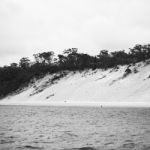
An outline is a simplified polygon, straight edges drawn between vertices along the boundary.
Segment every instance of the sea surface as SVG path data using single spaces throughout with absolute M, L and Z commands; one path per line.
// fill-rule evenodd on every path
M 32 149 L 39 150 L 150 150 L 150 108 L 117 108 L 83 107 L 67 107 L 33 106 L 0 106 L 0 150 L 28 150 Z

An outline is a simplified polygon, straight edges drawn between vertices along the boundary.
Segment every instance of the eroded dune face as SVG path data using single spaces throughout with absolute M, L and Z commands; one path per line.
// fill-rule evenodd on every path
M 28 150 L 28 149 L 45 150 L 133 150 L 149 150 L 150 146 L 150 119 L 149 115 L 150 113 L 150 108 L 109 108 L 87 107 L 54 107 L 46 106 L 48 107 L 36 106 L 0 106 L 0 150 L 19 150 L 23 149 Z
M 29 87 L 25 89 L 21 92 L 7 97 L 0 102 L 2 104 L 23 104 L 32 105 L 30 104 L 39 105 L 97 105 L 103 105 L 128 106 L 132 105 L 136 106 L 150 106 L 149 102 L 150 92 L 150 64 L 147 62 L 142 62 L 134 65 L 126 66 L 118 66 L 118 67 L 106 70 L 88 70 L 80 72 L 63 72 L 51 75 L 47 75 L 43 78 L 32 83 Z

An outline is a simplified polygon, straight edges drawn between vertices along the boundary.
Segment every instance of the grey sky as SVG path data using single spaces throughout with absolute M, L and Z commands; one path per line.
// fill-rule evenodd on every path
M 95 55 L 102 49 L 119 50 L 126 49 L 133 46 L 138 43 L 141 44 L 149 43 L 150 35 L 150 0 L 1 0 L 0 3 L 0 65 L 8 64 L 11 62 L 18 62 L 19 59 L 24 56 L 32 56 L 32 54 L 44 51 L 52 50 L 56 53 L 61 53 L 64 49 L 73 47 L 78 48 L 80 52 L 83 52 Z

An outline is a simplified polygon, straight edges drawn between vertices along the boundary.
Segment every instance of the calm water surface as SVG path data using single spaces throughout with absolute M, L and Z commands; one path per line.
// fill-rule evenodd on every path
M 0 150 L 25 150 L 29 149 L 46 150 L 112 150 L 150 150 L 150 108 L 107 108 L 85 107 L 53 107 L 31 106 L 0 106 Z

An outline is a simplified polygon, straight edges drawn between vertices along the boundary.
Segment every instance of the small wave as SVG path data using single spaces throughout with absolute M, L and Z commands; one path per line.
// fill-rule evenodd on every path
M 79 136 L 73 133 L 70 132 L 72 131 L 66 131 L 65 134 L 69 135 L 71 137 L 77 137 Z
M 29 145 L 24 145 L 26 146 L 19 147 L 17 148 L 24 149 L 34 149 L 39 150 L 44 149 L 42 147 L 38 147 Z
M 132 143 L 134 141 L 130 140 L 125 140 L 126 143 Z
M 91 147 L 80 147 L 82 148 L 77 148 L 65 149 L 63 150 L 97 150 L 95 148 Z
M 110 142 L 103 144 L 107 146 L 108 145 L 113 145 L 115 143 L 113 142 Z
M 116 135 L 113 134 L 109 135 L 109 137 L 116 137 L 114 136 Z
M 0 144 L 10 144 L 15 142 L 16 141 L 8 140 L 0 140 Z
M 129 149 L 130 148 L 131 149 L 135 147 L 135 143 L 131 143 L 133 142 L 129 143 L 126 143 L 122 145 L 122 148 L 128 148 Z
M 144 145 L 142 149 L 143 150 L 150 150 L 150 145 L 148 146 Z
M 0 136 L 5 135 L 5 133 L 0 133 Z
M 79 148 L 79 150 L 97 150 L 95 148 L 91 147 L 81 147 L 83 148 Z

